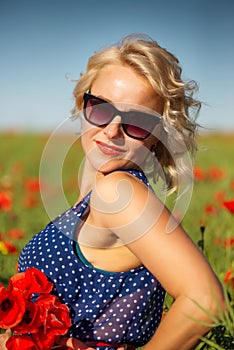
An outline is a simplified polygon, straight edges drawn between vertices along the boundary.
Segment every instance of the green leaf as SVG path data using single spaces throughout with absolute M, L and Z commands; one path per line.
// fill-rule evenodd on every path
M 217 344 L 212 341 L 207 339 L 208 338 L 202 337 L 201 340 L 205 343 L 211 346 L 215 349 L 220 350 L 226 350 L 222 347 L 221 347 Z

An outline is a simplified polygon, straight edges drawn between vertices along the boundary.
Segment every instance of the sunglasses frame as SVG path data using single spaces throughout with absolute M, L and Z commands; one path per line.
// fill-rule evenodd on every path
M 127 112 L 118 110 L 112 103 L 87 92 L 83 94 L 84 108 L 84 114 L 85 120 L 89 122 L 91 124 L 100 127 L 104 127 L 111 123 L 111 122 L 117 115 L 121 116 L 122 121 L 121 124 L 123 130 L 125 134 L 134 139 L 140 140 L 144 140 L 148 137 L 149 137 L 153 130 L 155 126 L 161 122 L 162 118 L 162 116 L 158 114 L 156 115 L 139 111 L 132 110 L 128 111 Z M 145 137 L 132 136 L 130 132 L 130 135 L 127 129 L 129 125 L 133 125 L 134 127 L 134 124 L 130 124 L 124 122 L 129 114 L 134 112 L 137 113 L 141 114 L 146 115 L 151 118 L 154 118 L 154 124 L 151 129 L 150 131 L 146 130 L 143 128 L 137 126 L 138 128 L 143 130 L 148 131 Z M 87 115 L 86 110 L 88 108 L 92 108 L 92 106 L 88 107 L 87 108 L 88 101 L 92 98 L 100 102 L 101 105 L 103 103 L 111 105 L 112 111 L 113 109 L 113 114 L 112 118 L 107 122 L 109 123 L 102 124 L 96 123 L 89 119 Z M 98 105 L 99 103 L 95 104 Z M 156 111 L 155 114 L 157 113 Z

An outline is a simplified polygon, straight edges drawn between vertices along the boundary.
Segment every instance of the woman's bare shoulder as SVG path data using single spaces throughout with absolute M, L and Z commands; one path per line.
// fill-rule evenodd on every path
M 94 193 L 96 199 L 96 194 L 101 195 L 97 198 L 109 201 L 115 201 L 121 197 L 125 197 L 130 196 L 131 198 L 136 197 L 143 195 L 143 193 L 147 194 L 149 189 L 141 180 L 134 176 L 130 173 L 125 171 L 116 171 L 106 175 L 97 181 L 95 186 Z
M 156 216 L 160 215 L 162 209 L 162 205 L 151 190 L 141 181 L 137 178 L 126 172 L 119 171 L 107 175 L 98 181 L 95 188 L 92 193 L 91 200 L 91 215 L 100 226 L 108 227 L 110 229 L 122 239 L 123 239 L 127 231 L 128 235 L 133 231 L 134 238 L 140 224 L 142 231 L 148 230 L 155 220 Z

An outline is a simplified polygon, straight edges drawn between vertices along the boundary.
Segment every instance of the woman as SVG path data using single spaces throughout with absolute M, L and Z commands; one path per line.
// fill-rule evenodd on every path
M 196 303 L 206 309 L 213 315 L 217 315 L 217 300 L 223 305 L 222 289 L 214 273 L 202 254 L 152 190 L 145 173 L 155 180 L 161 175 L 169 191 L 175 191 L 179 185 L 178 177 L 186 171 L 182 161 L 185 150 L 195 151 L 194 138 L 197 123 L 190 117 L 190 110 L 199 111 L 200 103 L 192 97 L 197 87 L 194 82 L 182 82 L 181 69 L 176 58 L 150 38 L 129 36 L 120 43 L 97 53 L 90 58 L 86 71 L 79 80 L 74 91 L 76 102 L 74 113 L 84 110 L 84 118 L 81 139 L 86 158 L 80 188 L 80 197 L 76 205 L 57 218 L 31 240 L 22 252 L 19 261 L 19 272 L 33 266 L 42 270 L 53 282 L 59 298 L 70 307 L 73 324 L 66 338 L 61 339 L 60 345 L 76 349 L 119 349 L 144 346 L 145 350 L 192 349 L 209 328 L 194 320 L 212 322 Z M 162 320 L 162 312 L 165 290 L 175 299 L 166 316 Z

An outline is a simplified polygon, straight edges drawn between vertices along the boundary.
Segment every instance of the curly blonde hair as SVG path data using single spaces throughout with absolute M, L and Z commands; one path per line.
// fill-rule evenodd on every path
M 85 73 L 81 75 L 74 90 L 74 95 L 76 102 L 73 111 L 74 115 L 82 109 L 83 103 L 83 95 L 87 90 L 91 90 L 92 85 L 102 68 L 111 64 L 120 64 L 129 66 L 138 74 L 146 79 L 161 98 L 164 106 L 163 114 L 164 126 L 164 139 L 160 138 L 154 150 L 155 157 L 163 170 L 163 175 L 166 180 L 167 189 L 172 192 L 178 187 L 178 175 L 186 171 L 185 166 L 182 161 L 177 161 L 182 158 L 183 154 L 187 151 L 194 155 L 197 148 L 195 140 L 197 126 L 196 119 L 202 103 L 193 97 L 198 88 L 197 82 L 191 80 L 186 82 L 182 80 L 182 69 L 177 58 L 171 53 L 159 45 L 156 41 L 145 35 L 129 35 L 116 44 L 97 52 L 89 59 Z M 158 170 L 155 166 L 149 173 L 154 180 L 157 179 L 159 174 Z

